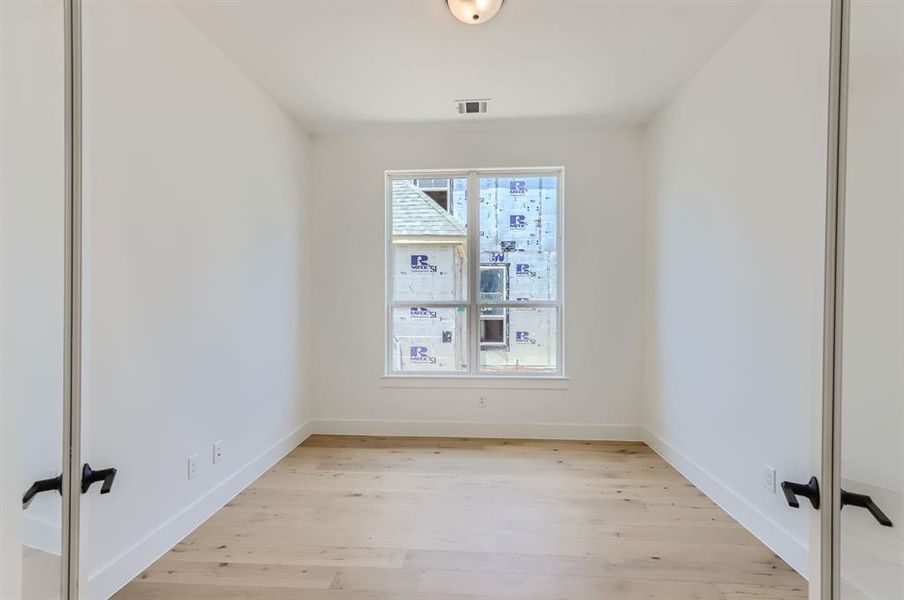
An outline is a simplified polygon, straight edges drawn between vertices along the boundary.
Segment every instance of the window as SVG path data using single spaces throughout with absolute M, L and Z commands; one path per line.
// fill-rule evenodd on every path
M 539 169 L 504 172 L 423 173 L 387 172 L 387 372 L 391 374 L 513 376 L 561 374 L 562 283 L 558 270 L 561 253 L 562 169 Z
M 429 197 L 435 201 L 442 209 L 449 211 L 448 199 L 451 193 L 449 179 L 439 179 L 429 178 L 427 179 L 420 179 L 412 180 L 413 184 L 425 193 Z
M 491 264 L 489 265 L 483 264 L 480 270 L 480 298 L 481 302 L 501 302 L 508 298 L 508 269 L 506 264 Z
M 501 348 L 508 346 L 507 316 L 504 308 L 482 308 L 480 314 L 480 349 Z M 508 297 L 508 280 L 507 265 L 501 264 L 483 264 L 480 269 L 480 302 L 504 302 Z

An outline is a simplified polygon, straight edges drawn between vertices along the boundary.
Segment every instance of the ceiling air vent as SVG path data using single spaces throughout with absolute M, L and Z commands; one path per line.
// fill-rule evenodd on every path
M 457 112 L 460 114 L 482 114 L 487 112 L 488 99 L 475 99 L 473 100 L 456 100 Z

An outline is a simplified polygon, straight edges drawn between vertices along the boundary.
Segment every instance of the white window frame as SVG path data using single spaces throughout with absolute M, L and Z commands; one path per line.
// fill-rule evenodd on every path
M 479 338 L 479 345 L 481 349 L 492 348 L 508 348 L 510 343 L 509 338 L 509 327 L 508 314 L 504 312 L 499 315 L 485 315 L 481 313 L 478 320 L 479 328 L 476 334 Z M 503 341 L 499 342 L 486 342 L 482 340 L 483 328 L 483 321 L 502 321 L 503 333 Z M 480 275 L 490 269 L 501 271 L 504 277 L 504 292 L 508 294 L 509 286 L 509 263 L 496 263 L 492 264 L 482 263 L 478 267 L 478 282 L 481 286 Z M 479 288 L 478 293 L 478 301 L 481 306 L 485 306 L 487 304 L 479 298 L 483 291 Z
M 492 379 L 564 379 L 564 350 L 565 342 L 564 319 L 565 306 L 564 289 L 565 274 L 564 233 L 564 166 L 553 167 L 449 170 L 389 170 L 385 172 L 385 239 L 384 254 L 385 278 L 384 377 L 397 378 L 469 378 Z M 556 221 L 556 250 L 557 264 L 556 299 L 545 301 L 520 301 L 480 302 L 479 217 L 479 183 L 481 178 L 504 178 L 513 176 L 535 177 L 542 176 L 556 176 L 557 184 Z M 393 214 L 392 209 L 392 181 L 423 178 L 467 179 L 467 199 L 468 221 L 467 226 L 468 282 L 466 298 L 459 301 L 393 301 L 394 254 L 392 239 Z M 507 373 L 480 371 L 480 307 L 527 308 L 556 307 L 556 370 L 542 373 Z M 420 306 L 434 308 L 467 307 L 468 371 L 426 371 L 406 372 L 393 370 L 393 308 Z

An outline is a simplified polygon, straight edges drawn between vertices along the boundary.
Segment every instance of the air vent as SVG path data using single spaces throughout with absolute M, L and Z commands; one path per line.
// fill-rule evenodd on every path
M 482 114 L 487 112 L 488 99 L 475 99 L 473 100 L 456 100 L 457 112 L 460 114 Z

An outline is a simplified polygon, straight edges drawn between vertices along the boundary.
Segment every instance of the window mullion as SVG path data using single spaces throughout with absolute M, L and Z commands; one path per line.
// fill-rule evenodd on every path
M 546 301 L 540 300 L 538 301 L 510 301 L 500 302 L 486 301 L 478 303 L 480 307 L 522 308 L 559 308 L 559 300 L 552 300 Z
M 467 301 L 463 300 L 459 301 L 441 301 L 425 300 L 421 301 L 417 300 L 411 301 L 394 301 L 390 302 L 390 308 L 398 308 L 422 306 L 426 307 L 455 308 L 467 305 Z
M 480 371 L 479 365 L 480 357 L 480 325 L 478 309 L 478 302 L 480 286 L 480 275 L 479 266 L 480 262 L 479 245 L 480 224 L 479 219 L 480 212 L 479 207 L 480 198 L 479 181 L 479 175 L 475 172 L 470 172 L 468 176 L 467 206 L 468 214 L 468 264 L 469 282 L 468 289 L 470 358 L 469 365 L 469 375 L 477 375 Z

